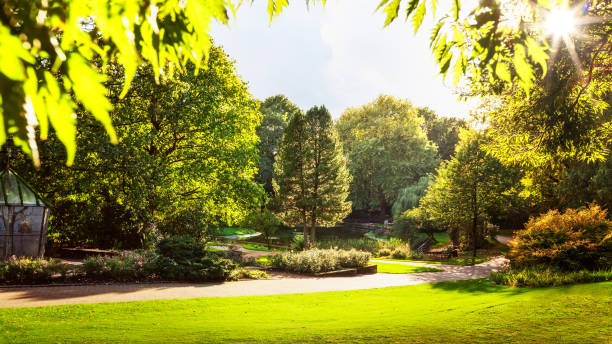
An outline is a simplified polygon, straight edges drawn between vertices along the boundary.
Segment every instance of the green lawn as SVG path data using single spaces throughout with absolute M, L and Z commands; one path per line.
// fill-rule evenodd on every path
M 284 343 L 308 342 L 415 343 L 609 343 L 612 336 L 612 282 L 540 289 L 521 289 L 492 285 L 484 280 L 466 281 L 353 291 L 252 297 L 212 298 L 63 306 L 23 309 L 0 309 L 0 341 L 15 343 L 165 343 L 169 342 L 188 343 L 216 342 L 239 343 L 253 342 Z
M 434 232 L 434 237 L 437 241 L 438 242 L 431 246 L 431 248 L 436 248 L 444 246 L 450 244 L 450 239 L 448 233 L 449 232 L 436 232 L 435 234 Z M 417 233 L 416 232 L 415 237 L 419 238 L 423 238 L 427 237 L 427 233 Z
M 374 240 L 378 240 L 387 241 L 389 240 L 389 237 L 385 235 L 377 235 L 372 231 L 365 233 L 364 236 Z
M 372 262 L 377 265 L 377 271 L 380 273 L 404 274 L 408 273 L 429 272 L 437 272 L 444 271 L 441 269 L 432 268 L 428 267 L 415 266 L 400 264 L 386 263 Z
M 224 236 L 243 235 L 252 234 L 256 233 L 256 231 L 251 229 L 235 227 L 228 227 L 217 230 L 217 234 L 219 236 Z
M 238 245 L 239 245 L 246 249 L 258 251 L 272 252 L 276 252 L 274 248 L 268 248 L 267 246 L 251 243 L 238 243 Z M 276 249 L 276 251 L 282 251 L 280 250 Z
M 406 259 L 406 260 L 390 258 L 374 258 L 372 259 L 381 260 L 395 261 L 406 262 L 414 262 L 421 263 L 438 264 L 459 265 L 468 266 L 472 265 L 472 256 L 461 256 L 459 257 L 455 257 L 450 259 L 446 261 L 420 260 L 414 260 Z M 476 264 L 482 263 L 490 260 L 490 257 L 477 256 L 475 260 Z

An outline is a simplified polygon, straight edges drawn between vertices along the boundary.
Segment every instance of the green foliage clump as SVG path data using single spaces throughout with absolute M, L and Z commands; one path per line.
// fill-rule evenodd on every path
M 496 272 L 492 272 L 490 278 L 494 283 L 518 287 L 548 287 L 581 283 L 588 283 L 608 281 L 612 281 L 612 269 L 591 271 L 591 270 L 561 271 L 557 269 L 545 266 L 533 266 L 520 269 L 507 269 Z
M 398 192 L 397 198 L 392 207 L 392 214 L 394 218 L 398 217 L 407 210 L 412 209 L 417 207 L 421 198 L 425 195 L 425 192 L 429 184 L 430 180 L 430 176 L 422 176 L 417 182 L 406 187 L 402 189 Z
M 228 280 L 234 280 L 232 281 L 243 279 L 267 279 L 270 277 L 269 276 L 265 271 L 248 269 L 244 268 L 238 268 L 234 270 L 233 270 L 228 277 Z
M 17 156 L 15 169 L 30 181 L 36 189 L 54 201 L 50 224 L 63 245 L 127 249 L 151 247 L 161 236 L 188 235 L 202 238 L 210 227 L 218 227 L 221 221 L 237 223 L 255 206 L 260 203 L 262 190 L 252 179 L 256 172 L 257 138 L 255 130 L 261 119 L 257 102 L 249 92 L 247 86 L 236 73 L 233 63 L 220 47 L 211 46 L 205 69 L 195 75 L 195 65 L 189 63 L 184 72 L 177 72 L 161 80 L 155 80 L 156 68 L 150 65 L 141 65 L 124 98 L 120 97 L 126 72 L 121 65 L 109 64 L 105 70 L 110 80 L 104 94 L 109 94 L 114 108 L 110 115 L 112 122 L 116 124 L 117 146 L 108 142 L 104 128 L 82 111 L 76 110 L 76 122 L 81 133 L 77 138 L 80 151 L 86 152 L 77 156 L 71 168 L 62 163 L 66 155 L 62 143 L 63 137 L 50 131 L 48 139 L 40 144 L 41 155 L 46 160 L 39 170 L 34 170 L 25 156 Z
M 327 272 L 345 268 L 353 268 L 366 266 L 371 256 L 368 252 L 359 251 L 354 249 L 348 250 L 326 249 L 311 249 L 306 251 L 296 252 L 287 252 L 272 257 L 272 266 L 281 269 L 292 272 L 303 273 L 312 273 Z
M 53 275 L 58 274 L 65 278 L 68 273 L 69 266 L 55 259 L 46 260 L 44 259 L 38 259 L 18 258 L 13 256 L 6 261 L 0 261 L 0 283 L 15 284 L 29 284 L 46 283 L 50 282 Z
M 274 214 L 273 212 L 266 208 L 262 209 L 251 212 L 245 219 L 243 222 L 243 226 L 261 233 L 263 237 L 266 241 L 269 248 L 271 238 L 282 228 L 282 224 Z
M 348 167 L 353 177 L 349 198 L 352 202 L 354 209 L 372 212 L 377 211 L 389 215 L 392 206 L 397 199 L 399 190 L 418 182 L 421 177 L 433 171 L 439 163 L 435 145 L 428 140 L 422 128 L 423 119 L 419 116 L 416 108 L 408 101 L 384 95 L 365 105 L 347 109 L 341 116 L 336 125 L 345 153 L 349 159 Z
M 433 221 L 423 208 L 420 207 L 407 210 L 395 219 L 392 227 L 393 235 L 407 241 L 413 241 L 418 233 L 425 233 L 429 238 L 434 239 L 434 233 L 445 230 L 445 227 Z
M 531 219 L 526 225 L 525 229 L 516 233 L 515 239 L 511 241 L 508 255 L 512 268 L 522 268 L 542 265 L 557 268 L 564 271 L 570 271 L 608 269 L 612 266 L 612 222 L 607 217 L 607 212 L 596 205 L 592 204 L 588 208 L 578 209 L 568 209 L 562 213 L 556 210 L 552 210 L 536 218 Z
M 157 271 L 156 261 L 157 255 L 151 251 L 134 252 L 126 251 L 117 256 L 113 257 L 103 256 L 88 257 L 76 269 L 77 274 L 89 280 L 118 281 L 133 281 L 144 280 L 154 278 Z
M 274 172 L 274 162 L 279 150 L 283 134 L 289 122 L 295 113 L 301 113 L 302 111 L 299 107 L 290 101 L 283 95 L 276 95 L 267 98 L 260 104 L 260 110 L 263 115 L 262 123 L 257 129 L 257 134 L 260 140 L 259 147 L 259 155 L 258 172 L 255 178 L 257 182 L 263 185 L 265 191 L 269 194 L 273 193 L 272 181 Z
M 217 255 L 207 251 L 204 243 L 191 237 L 181 236 L 166 238 L 160 241 L 157 246 L 157 250 L 158 256 L 155 263 L 159 276 L 164 279 L 186 281 L 226 280 L 237 266 L 229 259 L 221 258 Z
M 327 240 L 316 242 L 316 248 L 323 249 L 336 249 L 345 250 L 356 249 L 356 250 L 369 252 L 375 255 L 379 249 L 380 244 L 379 241 L 366 238 L 348 239 L 343 239 L 336 238 Z
M 488 224 L 493 214 L 507 209 L 514 199 L 519 197 L 519 192 L 521 173 L 516 168 L 512 168 L 502 165 L 500 161 L 488 154 L 483 148 L 488 139 L 486 134 L 470 131 L 461 131 L 460 140 L 454 157 L 441 165 L 437 172 L 434 183 L 430 185 L 421 201 L 420 205 L 427 214 L 428 218 L 450 229 L 451 237 L 455 245 L 460 245 L 462 249 L 471 249 L 475 255 L 476 249 L 486 244 L 485 238 L 488 228 Z

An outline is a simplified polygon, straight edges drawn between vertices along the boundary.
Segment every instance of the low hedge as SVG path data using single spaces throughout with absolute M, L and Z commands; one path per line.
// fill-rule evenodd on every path
M 295 252 L 287 252 L 272 257 L 271 262 L 271 266 L 287 271 L 301 273 L 314 273 L 327 272 L 341 269 L 367 266 L 371 256 L 369 252 L 359 251 L 354 249 L 348 250 L 326 249 L 312 249 L 307 251 Z
M 612 281 L 612 269 L 592 271 L 588 270 L 584 270 L 568 272 L 548 267 L 532 267 L 521 269 L 508 269 L 497 272 L 493 272 L 490 277 L 491 281 L 497 284 L 519 287 L 546 287 L 566 285 L 580 283 L 587 283 L 608 281 Z

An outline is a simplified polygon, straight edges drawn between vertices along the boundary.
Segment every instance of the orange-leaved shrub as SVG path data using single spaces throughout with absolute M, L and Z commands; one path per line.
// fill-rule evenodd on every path
M 522 268 L 534 266 L 546 266 L 568 271 L 587 269 L 591 270 L 604 269 L 612 267 L 612 222 L 607 217 L 607 211 L 596 205 L 592 204 L 587 208 L 577 209 L 568 209 L 562 213 L 557 210 L 552 210 L 535 218 L 530 219 L 523 230 L 517 233 L 514 239 L 510 244 L 509 259 L 513 268 Z

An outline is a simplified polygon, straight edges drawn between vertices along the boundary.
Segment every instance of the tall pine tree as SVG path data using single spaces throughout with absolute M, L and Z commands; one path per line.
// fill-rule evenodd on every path
M 279 216 L 284 223 L 291 226 L 302 225 L 304 232 L 305 247 L 314 246 L 317 226 L 332 226 L 343 219 L 350 213 L 351 203 L 346 200 L 348 196 L 351 177 L 347 168 L 344 154 L 329 112 L 324 106 L 311 108 L 305 116 L 297 115 L 292 118 L 286 130 L 282 140 L 278 157 L 275 163 L 275 174 L 273 183 L 280 207 Z

